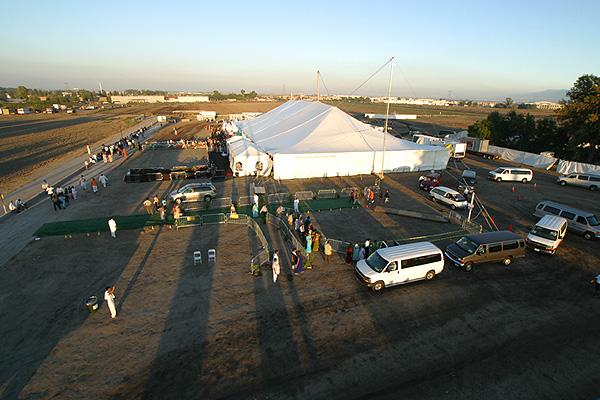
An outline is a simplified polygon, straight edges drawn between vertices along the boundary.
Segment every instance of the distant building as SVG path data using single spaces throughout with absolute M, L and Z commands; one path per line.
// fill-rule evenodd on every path
M 498 102 L 492 101 L 478 101 L 477 104 L 482 107 L 495 107 Z
M 169 102 L 188 103 L 209 102 L 209 96 L 203 95 L 183 95 L 181 96 L 169 97 L 164 101 Z
M 165 96 L 161 95 L 137 95 L 139 96 L 131 95 L 127 95 L 123 96 L 119 95 L 111 95 L 111 102 L 115 104 L 141 103 L 156 103 L 165 102 Z
M 422 98 L 407 98 L 391 97 L 389 100 L 390 104 L 422 105 L 431 106 L 451 106 L 458 105 L 458 101 L 442 99 Z M 388 97 L 372 97 L 370 102 L 379 103 L 388 103 Z
M 525 104 L 533 105 L 536 109 L 545 110 L 557 110 L 563 108 L 563 105 L 558 103 L 546 101 L 537 101 L 539 102 L 527 103 Z

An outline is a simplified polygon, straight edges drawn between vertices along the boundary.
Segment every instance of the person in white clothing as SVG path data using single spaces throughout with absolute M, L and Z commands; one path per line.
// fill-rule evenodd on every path
M 111 314 L 111 318 L 114 319 L 116 318 L 117 314 L 115 303 L 114 287 L 106 287 L 104 298 L 106 301 Z
M 256 194 L 254 194 L 253 197 L 253 203 L 257 205 L 258 207 L 259 203 L 259 196 Z
M 276 283 L 279 275 L 280 273 L 280 266 L 279 261 L 278 250 L 275 250 L 273 256 L 272 264 L 273 278 L 273 282 Z
M 293 202 L 294 212 L 294 213 L 299 214 L 299 199 L 297 198 L 295 198 Z
M 106 188 L 108 183 L 108 178 L 103 174 L 101 174 L 99 178 L 100 183 L 102 184 L 104 188 Z
M 109 229 L 113 238 L 116 238 L 117 225 L 115 219 L 114 221 L 114 217 L 111 217 L 108 222 Z

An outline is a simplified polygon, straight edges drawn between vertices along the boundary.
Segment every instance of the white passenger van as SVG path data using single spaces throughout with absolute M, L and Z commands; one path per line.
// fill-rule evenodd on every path
M 498 167 L 498 168 L 488 173 L 489 179 L 499 182 L 506 181 L 521 181 L 522 183 L 526 183 L 532 180 L 533 176 L 533 170 L 524 168 L 504 167 Z
M 526 239 L 526 244 L 535 251 L 547 253 L 553 255 L 564 238 L 567 230 L 568 223 L 566 219 L 558 216 L 550 215 L 545 215 L 538 221 L 530 231 Z
M 585 239 L 590 240 L 596 238 L 600 239 L 600 221 L 597 216 L 591 212 L 578 209 L 556 202 L 544 200 L 537 204 L 536 208 L 533 215 L 538 217 L 542 217 L 545 215 L 557 215 L 568 220 L 568 229 L 572 231 L 583 235 Z
M 355 267 L 355 273 L 358 280 L 375 291 L 380 291 L 388 286 L 393 286 L 424 279 L 430 280 L 443 271 L 444 259 L 441 250 L 430 242 L 419 242 L 379 249 L 373 253 L 365 260 L 360 260 Z

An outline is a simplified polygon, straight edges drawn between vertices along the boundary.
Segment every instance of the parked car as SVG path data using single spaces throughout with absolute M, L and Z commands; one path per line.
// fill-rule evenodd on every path
M 355 273 L 358 281 L 375 291 L 380 291 L 386 287 L 398 285 L 425 279 L 430 280 L 443 271 L 444 263 L 442 251 L 430 242 L 414 243 L 378 249 L 365 260 L 360 260 L 355 267 Z
M 202 183 L 193 183 L 185 185 L 179 189 L 169 194 L 170 201 L 181 202 L 186 202 L 209 201 L 215 197 L 217 192 L 215 186 L 208 182 L 204 182 Z
M 574 208 L 570 206 L 559 203 L 545 200 L 537 204 L 533 216 L 542 217 L 545 215 L 557 215 L 566 219 L 568 223 L 568 229 L 579 234 L 583 235 L 585 239 L 590 240 L 596 238 L 600 238 L 600 222 L 597 216 L 590 212 Z
M 472 170 L 464 170 L 462 173 L 462 180 L 472 187 L 477 184 L 476 177 L 476 171 Z
M 563 175 L 557 178 L 557 182 L 562 186 L 570 185 L 583 187 L 593 191 L 597 190 L 600 186 L 600 175 L 578 173 L 569 174 Z
M 430 197 L 432 201 L 436 202 L 438 201 L 447 205 L 452 209 L 463 209 L 468 207 L 468 203 L 466 198 L 462 194 L 457 191 L 447 187 L 442 186 L 438 186 L 430 190 Z
M 526 183 L 532 180 L 533 176 L 533 170 L 524 168 L 502 167 L 498 167 L 498 168 L 488 173 L 489 179 L 499 182 L 506 181 L 521 181 L 522 183 Z
M 462 267 L 465 271 L 470 272 L 475 264 L 489 262 L 500 261 L 506 266 L 510 265 L 515 258 L 523 257 L 525 254 L 525 240 L 513 232 L 507 231 L 496 231 L 464 236 L 455 243 L 446 247 L 445 256 L 458 267 Z
M 441 175 L 438 173 L 430 173 L 426 175 L 424 175 L 419 177 L 419 187 L 424 190 L 428 191 L 435 187 L 439 186 L 441 183 Z
M 167 179 L 164 179 L 166 170 L 160 167 L 158 168 L 136 168 L 130 169 L 124 177 L 124 181 L 127 183 L 132 183 L 147 182 L 167 180 L 170 179 L 167 172 Z
M 568 223 L 566 219 L 558 216 L 550 215 L 545 215 L 533 226 L 526 238 L 526 244 L 535 251 L 542 252 L 553 255 L 565 236 Z

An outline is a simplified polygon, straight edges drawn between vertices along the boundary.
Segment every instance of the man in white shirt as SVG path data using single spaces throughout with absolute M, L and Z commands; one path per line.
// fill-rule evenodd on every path
M 254 194 L 253 197 L 253 203 L 257 205 L 258 207 L 259 203 L 259 196 L 256 194 Z
M 104 298 L 107 303 L 109 309 L 111 314 L 111 318 L 114 319 L 116 318 L 117 314 L 115 302 L 114 287 L 106 287 Z
M 298 214 L 300 213 L 299 208 L 299 199 L 297 198 L 295 198 L 293 202 L 294 212 L 294 213 Z
M 108 181 L 107 177 L 103 174 L 101 174 L 99 178 L 100 183 L 102 184 L 105 189 L 107 186 Z
M 114 217 L 111 217 L 108 222 L 109 229 L 111 233 L 112 238 L 116 238 L 117 225 L 115 219 L 114 221 Z
M 273 256 L 272 265 L 273 277 L 273 281 L 275 284 L 280 273 L 280 266 L 279 261 L 278 250 L 275 250 Z
M 17 210 L 17 208 L 13 202 L 12 200 L 11 200 L 8 205 L 8 208 L 10 212 L 15 212 L 13 211 Z

